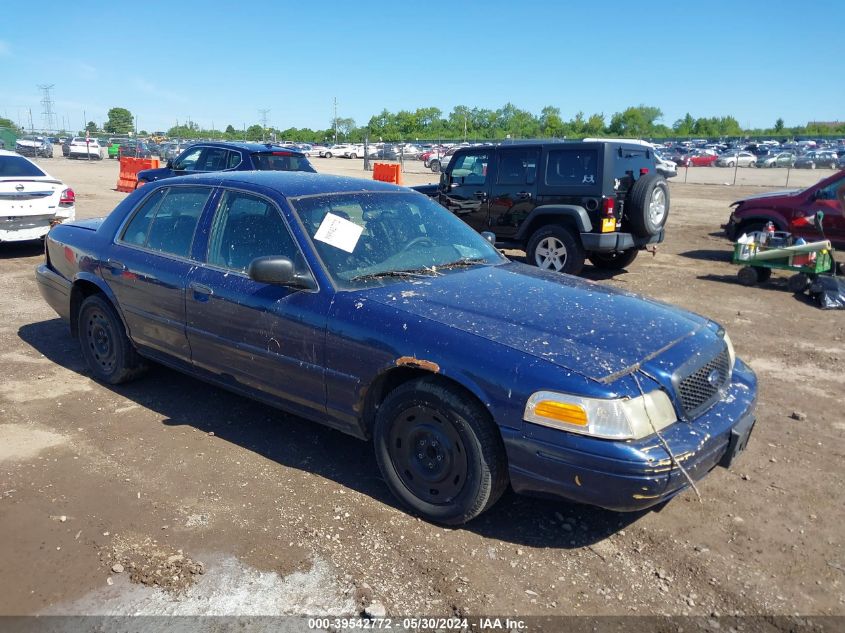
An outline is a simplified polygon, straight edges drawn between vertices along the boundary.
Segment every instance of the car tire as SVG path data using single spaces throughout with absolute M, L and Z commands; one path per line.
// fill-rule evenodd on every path
M 667 182 L 663 177 L 657 174 L 645 174 L 636 181 L 631 189 L 626 207 L 626 213 L 634 234 L 641 237 L 649 237 L 659 234 L 665 225 L 668 218 L 670 204 L 669 189 Z
M 830 163 L 830 169 L 835 170 L 836 168 L 836 163 L 832 163 L 834 162 Z
M 737 164 L 734 162 L 728 162 L 727 165 L 727 167 L 733 167 Z
M 104 383 L 114 385 L 126 382 L 138 376 L 145 368 L 145 363 L 138 354 L 128 337 L 124 326 L 112 304 L 102 294 L 95 294 L 86 298 L 81 304 L 78 314 L 78 337 L 84 358 L 95 379 Z
M 429 166 L 432 172 L 437 173 L 441 171 L 441 165 L 439 160 L 435 160 L 431 161 Z
M 412 511 L 430 521 L 448 525 L 460 525 L 480 515 L 497 501 L 508 485 L 506 456 L 500 432 L 486 410 L 459 389 L 434 377 L 425 377 L 399 386 L 390 393 L 378 409 L 373 430 L 376 459 L 385 481 L 393 494 Z
M 745 266 L 736 273 L 740 284 L 744 286 L 749 287 L 756 285 L 760 281 L 757 268 L 750 266 Z
M 557 225 L 546 225 L 537 230 L 530 239 L 526 248 L 526 257 L 528 263 L 542 269 L 569 274 L 576 275 L 580 273 L 583 267 L 586 255 L 585 251 L 578 235 L 565 226 Z
M 605 252 L 593 252 L 589 254 L 589 260 L 595 267 L 604 270 L 618 271 L 626 268 L 637 258 L 640 248 L 631 248 L 623 251 Z
M 332 153 L 330 152 L 326 152 L 325 154 L 325 158 L 332 158 Z
M 809 286 L 811 282 L 810 277 L 805 273 L 799 273 L 792 276 L 787 279 L 787 289 L 794 294 L 803 294 Z
M 350 153 L 349 156 L 350 159 L 356 159 L 358 158 L 357 154 L 353 153 Z

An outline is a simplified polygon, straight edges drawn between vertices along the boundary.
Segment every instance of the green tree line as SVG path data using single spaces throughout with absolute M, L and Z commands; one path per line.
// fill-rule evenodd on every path
M 521 139 L 528 138 L 558 138 L 577 139 L 593 136 L 610 136 L 649 139 L 681 138 L 768 137 L 782 138 L 836 136 L 845 136 L 845 123 L 832 127 L 817 123 L 787 128 L 779 117 L 770 128 L 744 129 L 734 116 L 696 117 L 689 113 L 667 126 L 660 108 L 641 104 L 612 114 L 579 112 L 569 119 L 564 119 L 559 107 L 548 105 L 537 115 L 508 102 L 500 108 L 490 109 L 459 105 L 447 113 L 436 107 L 429 107 L 391 112 L 386 109 L 372 116 L 365 125 L 357 125 L 352 118 L 339 118 L 330 121 L 327 129 L 262 127 L 258 123 L 236 129 L 231 123 L 223 130 L 205 129 L 191 122 L 172 127 L 165 132 L 170 138 L 209 138 L 252 141 L 283 140 L 310 142 L 362 142 L 366 136 L 371 142 L 390 141 L 441 140 L 445 141 Z M 132 132 L 134 117 L 128 109 L 121 107 L 110 108 L 103 130 L 110 133 Z

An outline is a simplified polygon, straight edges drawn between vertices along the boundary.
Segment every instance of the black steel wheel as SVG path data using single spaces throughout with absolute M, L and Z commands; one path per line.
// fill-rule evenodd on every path
M 81 304 L 78 316 L 78 336 L 84 358 L 95 378 L 108 384 L 119 384 L 132 379 L 144 369 L 144 362 L 137 353 L 127 336 L 123 324 L 111 303 L 102 295 L 97 294 L 87 297 Z
M 498 500 L 507 485 L 506 461 L 501 436 L 486 410 L 459 389 L 433 376 L 402 384 L 389 394 L 378 410 L 373 430 L 376 457 L 383 476 L 392 493 L 407 507 L 431 521 L 446 524 L 462 524 L 481 514 Z

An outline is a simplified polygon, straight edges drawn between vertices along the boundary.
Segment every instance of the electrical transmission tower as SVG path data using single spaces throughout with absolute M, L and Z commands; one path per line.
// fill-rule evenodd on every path
M 269 109 L 259 109 L 258 111 L 261 116 L 262 132 L 262 142 L 266 140 L 265 137 L 267 129 Z
M 55 131 L 55 121 L 53 109 L 53 102 L 51 94 L 51 90 L 54 88 L 54 84 L 49 85 L 38 85 L 38 87 L 43 93 L 43 97 L 41 103 L 43 107 L 43 113 L 42 111 L 44 131 Z

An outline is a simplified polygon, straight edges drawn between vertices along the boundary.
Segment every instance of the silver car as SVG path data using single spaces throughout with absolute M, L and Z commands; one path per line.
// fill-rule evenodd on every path
M 757 156 L 748 151 L 732 151 L 721 154 L 715 162 L 716 166 L 725 167 L 733 167 L 737 166 L 742 167 L 752 167 L 756 166 Z

